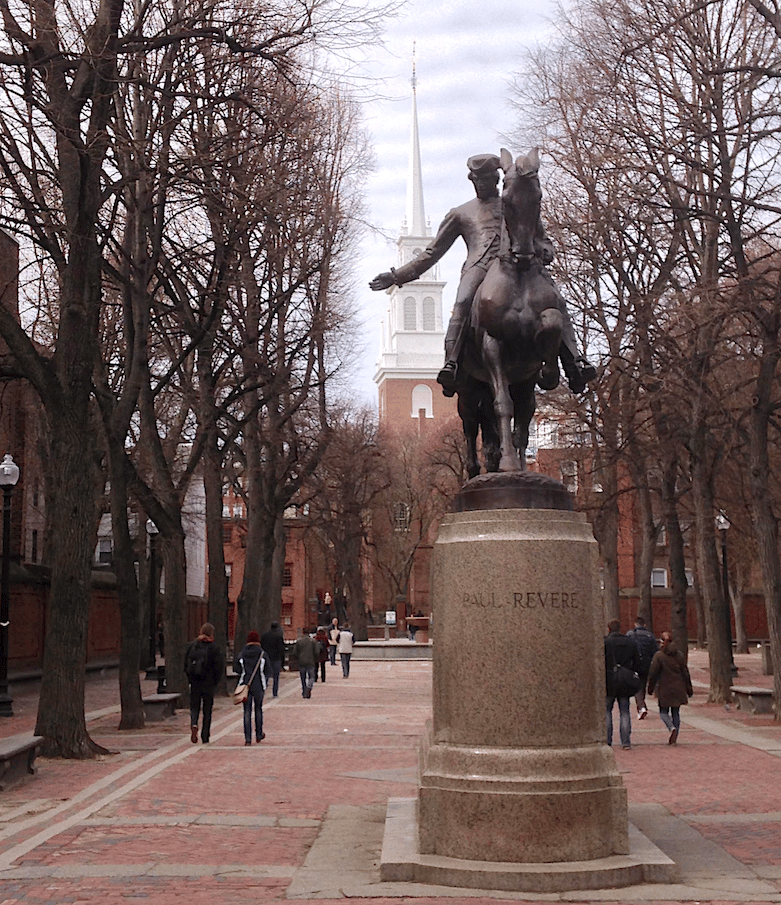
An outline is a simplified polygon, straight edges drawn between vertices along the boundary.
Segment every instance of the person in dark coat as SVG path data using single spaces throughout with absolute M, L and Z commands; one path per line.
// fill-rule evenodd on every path
M 268 681 L 272 674 L 271 663 L 261 646 L 260 637 L 256 631 L 249 631 L 247 638 L 247 642 L 236 659 L 233 670 L 239 675 L 238 685 L 249 684 L 248 698 L 243 703 L 243 727 L 246 747 L 252 744 L 252 715 L 254 709 L 255 721 L 255 738 L 258 743 L 266 737 L 263 728 L 263 700 Z
M 646 684 L 651 662 L 659 647 L 653 632 L 646 627 L 645 619 L 638 615 L 635 624 L 635 628 L 628 631 L 626 635 L 636 643 L 640 657 L 640 667 L 638 671 L 643 684 L 634 696 L 640 721 L 645 719 L 648 712 L 645 701 Z
M 329 641 L 328 636 L 324 627 L 319 627 L 315 636 L 315 641 L 320 645 L 319 658 L 319 672 L 322 682 L 325 683 L 326 663 L 329 658 Z M 315 675 L 315 682 L 318 682 L 318 671 L 316 668 Z
M 225 665 L 223 653 L 214 640 L 215 629 L 211 623 L 205 623 L 201 627 L 198 637 L 188 647 L 185 653 L 184 669 L 190 684 L 191 743 L 197 743 L 200 711 L 203 710 L 203 721 L 201 731 L 202 743 L 209 743 L 215 688 L 225 671 Z
M 668 745 L 676 744 L 680 728 L 680 706 L 687 703 L 689 698 L 693 693 L 693 688 L 685 657 L 673 640 L 670 632 L 662 632 L 660 649 L 654 656 L 650 667 L 648 679 L 648 694 L 656 693 L 661 718 L 669 731 Z
M 615 702 L 618 701 L 619 709 L 619 730 L 622 748 L 631 749 L 631 731 L 630 698 L 637 690 L 617 682 L 614 676 L 614 666 L 624 666 L 635 672 L 639 672 L 640 656 L 635 642 L 620 632 L 620 621 L 613 620 L 607 624 L 608 634 L 604 640 L 606 681 L 606 718 L 607 744 L 612 746 L 613 726 L 612 713 Z
M 295 641 L 294 654 L 298 663 L 302 689 L 302 697 L 311 699 L 311 693 L 315 678 L 317 665 L 319 661 L 320 646 L 308 633 L 304 633 Z
M 285 661 L 285 644 L 283 632 L 277 622 L 272 622 L 268 631 L 264 632 L 260 639 L 260 643 L 263 650 L 267 655 L 272 671 L 272 689 L 273 697 L 278 697 L 280 675 Z

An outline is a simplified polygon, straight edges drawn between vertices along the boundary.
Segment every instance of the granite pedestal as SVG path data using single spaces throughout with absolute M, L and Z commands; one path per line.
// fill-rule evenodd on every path
M 626 793 L 611 750 L 605 743 L 604 691 L 604 617 L 598 582 L 596 543 L 584 515 L 573 511 L 564 486 L 538 475 L 523 474 L 471 481 L 440 528 L 432 559 L 432 597 L 436 642 L 433 647 L 433 720 L 421 754 L 416 857 L 450 861 L 454 877 L 463 876 L 463 864 L 490 862 L 528 867 L 527 875 L 540 874 L 539 865 L 598 864 L 616 856 L 627 856 L 630 852 Z M 500 508 L 470 508 L 498 503 Z

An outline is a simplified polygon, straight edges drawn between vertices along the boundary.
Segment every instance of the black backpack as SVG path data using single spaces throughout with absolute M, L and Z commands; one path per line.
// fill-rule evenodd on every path
M 195 642 L 190 647 L 188 651 L 186 673 L 189 679 L 202 679 L 207 677 L 208 667 L 208 658 L 209 650 L 207 646 L 199 642 Z

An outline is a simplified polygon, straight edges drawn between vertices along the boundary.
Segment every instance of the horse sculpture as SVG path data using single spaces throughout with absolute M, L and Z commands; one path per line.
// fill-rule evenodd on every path
M 539 219 L 542 194 L 538 177 L 539 161 L 537 149 L 513 161 L 509 151 L 502 149 L 499 162 L 505 174 L 502 189 L 503 225 L 499 253 L 490 266 L 474 298 L 470 335 L 463 351 L 462 370 L 467 376 L 459 390 L 459 409 L 467 442 L 469 477 L 479 473 L 476 450 L 477 431 L 481 428 L 487 469 L 491 471 L 512 472 L 525 470 L 525 450 L 528 444 L 529 426 L 535 410 L 535 385 L 552 390 L 559 384 L 558 356 L 563 324 L 563 301 L 539 257 L 535 254 L 534 239 Z

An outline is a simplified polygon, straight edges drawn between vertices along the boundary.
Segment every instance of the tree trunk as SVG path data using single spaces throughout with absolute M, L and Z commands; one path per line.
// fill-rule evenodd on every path
M 186 566 L 184 544 L 184 532 L 179 521 L 179 530 L 163 536 L 162 531 L 158 538 L 158 543 L 162 548 L 165 582 L 165 591 L 163 609 L 165 648 L 166 686 L 168 691 L 181 694 L 184 700 L 189 700 L 189 684 L 184 669 L 184 656 L 187 645 L 192 639 L 188 637 L 187 629 Z
M 222 458 L 220 453 L 215 415 L 214 393 L 210 349 L 199 351 L 198 364 L 201 392 L 201 420 L 206 426 L 206 436 L 203 458 L 203 478 L 205 499 L 208 571 L 208 611 L 210 620 L 215 626 L 215 641 L 227 656 L 228 644 L 228 585 L 225 565 L 223 531 Z M 227 677 L 223 675 L 218 686 L 220 694 L 227 693 Z
M 686 654 L 688 649 L 687 589 L 688 585 L 685 566 L 685 546 L 678 516 L 676 486 L 679 472 L 677 463 L 673 459 L 665 468 L 662 481 L 662 501 L 669 553 L 668 558 L 671 580 L 671 600 L 670 629 L 674 640 L 679 649 Z
M 603 579 L 604 623 L 620 618 L 620 608 L 618 566 L 618 526 L 619 522 L 618 503 L 618 488 L 616 470 L 612 463 L 600 469 L 599 474 L 603 488 L 603 504 L 595 516 L 593 528 L 598 544 L 603 567 Z
M 645 477 L 645 471 L 635 474 L 635 483 L 640 510 L 642 531 L 640 564 L 637 577 L 639 588 L 639 595 L 638 614 L 645 619 L 646 626 L 649 630 L 653 630 L 653 619 L 651 578 L 655 557 L 656 547 L 659 531 L 659 527 L 654 521 L 650 492 Z
M 694 430 L 690 446 L 692 457 L 692 493 L 696 517 L 696 550 L 698 569 L 706 622 L 710 673 L 710 683 L 709 702 L 726 703 L 731 700 L 731 671 L 732 653 L 728 643 L 728 603 L 721 592 L 720 571 L 715 540 L 715 507 L 710 480 L 710 471 L 706 466 L 707 450 L 707 440 L 703 425 Z
M 145 720 L 139 676 L 142 646 L 139 591 L 135 568 L 133 542 L 129 532 L 128 515 L 128 492 L 124 462 L 124 450 L 114 448 L 114 441 L 109 437 L 110 497 L 114 558 L 120 616 L 120 644 L 119 685 L 121 710 L 119 730 L 144 728 Z
M 773 497 L 769 484 L 771 474 L 768 451 L 768 426 L 775 410 L 774 387 L 776 371 L 781 351 L 778 340 L 779 319 L 777 315 L 762 322 L 763 332 L 762 354 L 755 389 L 749 424 L 749 473 L 754 535 L 761 571 L 774 669 L 773 682 L 776 721 L 781 720 L 781 619 L 781 565 L 778 548 L 778 522 L 774 512 Z
M 45 738 L 41 753 L 49 757 L 82 758 L 108 752 L 91 740 L 87 732 L 84 705 L 85 672 L 91 579 L 91 564 L 97 539 L 96 497 L 97 475 L 89 449 L 85 452 L 85 439 L 94 436 L 84 396 L 74 399 L 75 391 L 65 394 L 60 412 L 47 411 L 50 428 L 51 467 L 55 492 L 49 512 L 53 536 L 58 540 L 52 552 L 52 579 L 47 611 L 42 677 L 35 733 Z
M 263 507 L 253 503 L 252 493 L 248 491 L 246 552 L 244 578 L 241 591 L 238 598 L 236 633 L 236 646 L 243 644 L 248 632 L 252 630 L 261 633 L 267 629 L 272 621 L 279 621 L 279 605 L 275 610 L 272 606 L 270 590 L 273 583 L 276 519 L 270 517 Z

